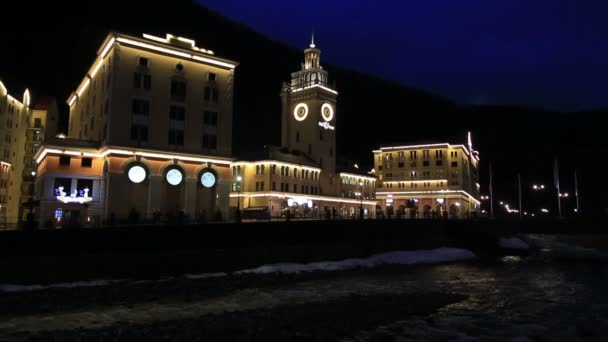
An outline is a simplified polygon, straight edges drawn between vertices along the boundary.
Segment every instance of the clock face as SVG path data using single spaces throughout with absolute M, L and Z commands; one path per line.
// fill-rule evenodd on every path
M 210 188 L 214 186 L 216 182 L 216 179 L 215 175 L 211 172 L 204 172 L 201 176 L 201 183 L 204 187 L 209 188 Z
M 298 121 L 302 121 L 307 117 L 308 113 L 308 107 L 305 103 L 301 103 L 297 105 L 296 106 L 294 110 L 294 116 Z
M 333 119 L 334 113 L 332 106 L 328 103 L 326 103 L 322 105 L 321 112 L 322 116 L 325 121 L 330 121 Z
M 144 181 L 146 177 L 146 173 L 145 169 L 141 166 L 137 165 L 131 167 L 128 171 L 128 177 L 131 182 L 136 183 L 140 183 Z
M 167 182 L 171 185 L 175 185 L 174 186 L 178 185 L 182 182 L 183 178 L 183 176 L 181 172 L 177 169 L 172 169 L 167 172 L 166 177 Z

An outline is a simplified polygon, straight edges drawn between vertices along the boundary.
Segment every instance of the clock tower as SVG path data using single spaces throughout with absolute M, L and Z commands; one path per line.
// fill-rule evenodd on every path
M 296 150 L 307 156 L 318 165 L 329 177 L 329 182 L 331 186 L 336 170 L 336 103 L 337 91 L 328 84 L 328 74 L 320 64 L 320 56 L 321 52 L 314 43 L 314 34 L 310 46 L 304 52 L 304 62 L 300 70 L 291 74 L 291 84 L 285 83 L 281 91 L 282 105 L 282 146 L 292 151 Z

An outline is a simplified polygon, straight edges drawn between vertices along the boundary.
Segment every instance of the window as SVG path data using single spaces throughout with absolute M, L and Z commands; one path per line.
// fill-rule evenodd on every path
M 417 177 L 417 172 L 415 171 L 411 171 L 410 173 L 411 179 L 416 179 Z
M 89 179 L 77 179 L 77 196 L 80 197 L 92 197 L 93 189 L 93 180 Z
M 205 125 L 213 126 L 217 126 L 218 114 L 218 112 L 212 111 L 204 111 L 204 114 L 203 121 Z
M 423 167 L 428 167 L 430 166 L 430 162 L 428 160 L 424 160 L 426 161 L 423 161 Z
M 209 101 L 210 100 L 210 96 L 211 88 L 209 87 L 205 87 L 204 92 L 204 99 L 205 101 Z
M 211 81 L 215 81 L 216 79 L 216 74 L 214 73 L 209 72 L 208 75 L 208 80 Z
M 453 161 L 452 163 L 451 161 L 451 167 L 457 167 L 458 166 L 458 162 L 457 161 Z
M 276 191 L 276 183 L 274 182 L 272 182 L 272 191 Z
M 72 180 L 69 178 L 55 178 L 54 187 L 53 192 L 55 196 L 69 196 L 71 193 L 71 188 Z
M 62 166 L 70 166 L 70 162 L 71 158 L 70 156 L 66 156 L 62 155 L 59 159 L 59 165 Z
M 133 87 L 136 89 L 141 88 L 142 74 L 137 72 L 135 72 L 134 75 Z
M 203 136 L 203 148 L 210 149 L 217 149 L 217 136 L 215 135 L 207 134 Z
M 410 160 L 416 160 L 417 158 L 417 151 L 411 151 L 410 154 Z
M 92 167 L 92 158 L 86 158 L 86 157 L 81 159 L 81 167 L 85 167 L 90 168 Z
M 34 127 L 37 128 L 41 128 L 42 126 L 41 118 L 35 118 L 34 121 Z
M 436 166 L 442 166 L 443 165 L 443 161 L 441 160 L 436 160 Z
M 297 185 L 295 184 L 293 184 L 293 192 L 296 193 L 297 193 Z
M 176 129 L 170 128 L 168 134 L 168 144 L 170 145 L 183 146 L 184 142 L 184 131 L 181 129 Z
M 171 85 L 170 94 L 172 99 L 177 100 L 184 100 L 186 96 L 187 88 L 187 83 L 184 81 L 177 80 L 173 80 L 171 81 Z
M 40 146 L 39 144 L 34 144 L 32 147 L 32 154 L 36 154 L 36 153 L 38 150 Z
M 133 99 L 132 102 L 132 113 L 138 115 L 150 116 L 149 115 L 150 105 L 148 100 Z
M 151 88 L 151 75 L 144 75 L 143 78 L 144 82 L 143 86 L 145 90 L 150 90 Z
M 398 162 L 398 168 L 403 168 L 404 166 L 404 162 Z
M 148 65 L 148 58 L 142 57 L 140 57 L 139 60 L 139 65 L 145 67 L 149 66 Z
M 378 168 L 379 171 L 383 170 L 383 166 L 381 165 L 379 165 Z
M 219 89 L 217 88 L 212 88 L 212 102 L 214 103 L 218 103 L 219 97 Z
M 443 158 L 443 154 L 442 152 L 444 151 L 440 150 L 436 150 L 436 157 L 437 159 L 441 159 Z
M 132 124 L 131 129 L 131 140 L 134 140 L 142 142 L 147 142 L 148 138 L 148 127 L 145 125 Z
M 423 157 L 424 159 L 428 159 L 429 157 L 430 151 L 428 150 L 423 150 Z
M 185 117 L 185 107 L 179 106 L 170 106 L 170 118 L 171 120 L 184 121 Z

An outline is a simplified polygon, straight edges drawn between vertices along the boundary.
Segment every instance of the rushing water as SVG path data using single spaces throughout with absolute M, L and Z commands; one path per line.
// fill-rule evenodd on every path
M 312 310 L 305 305 L 316 303 L 316 310 L 335 312 L 325 324 L 325 332 L 339 326 L 343 328 L 350 313 L 338 314 L 331 305 L 352 295 L 364 295 L 370 298 L 365 307 L 371 313 L 386 310 L 388 319 L 379 323 L 348 327 L 347 340 L 356 341 L 546 341 L 608 341 L 608 237 L 568 237 L 527 236 L 528 240 L 541 249 L 529 257 L 507 256 L 499 260 L 481 260 L 447 264 L 410 267 L 395 267 L 382 270 L 363 270 L 287 281 L 268 286 L 253 282 L 244 287 L 218 295 L 184 301 L 163 300 L 142 302 L 135 305 L 111 305 L 56 311 L 46 315 L 20 316 L 0 325 L 0 331 L 73 330 L 52 336 L 60 341 L 71 340 L 83 334 L 96 341 L 99 335 L 113 341 L 119 332 L 138 331 L 134 336 L 169 336 L 168 340 L 187 341 L 198 335 L 190 331 L 205 326 L 208 332 L 210 320 L 216 325 L 220 316 L 229 327 L 244 327 L 245 340 L 273 340 L 265 335 L 250 332 L 264 320 L 277 321 L 276 328 L 286 330 L 275 336 L 288 336 L 311 328 L 305 325 L 281 326 L 280 321 L 293 317 L 307 317 L 303 311 Z M 396 307 L 410 304 L 399 300 L 387 301 L 386 296 L 397 298 L 404 294 L 434 294 L 446 293 L 462 295 L 451 304 L 425 314 L 400 316 Z M 220 280 L 206 279 L 171 285 L 173 289 L 203 284 L 218 286 Z M 128 291 L 118 285 L 111 290 L 116 294 Z M 49 336 L 36 334 L 33 340 L 45 340 Z M 74 327 L 84 327 L 85 331 L 73 332 Z M 242 279 L 226 277 L 226 282 Z M 310 340 L 320 340 L 314 332 Z M 70 291 L 63 295 L 69 301 Z M 259 275 L 258 280 L 272 275 Z

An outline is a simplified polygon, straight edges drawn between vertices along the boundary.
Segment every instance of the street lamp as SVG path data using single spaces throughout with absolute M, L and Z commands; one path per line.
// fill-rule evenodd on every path
M 240 209 L 240 196 L 241 184 L 242 178 L 241 176 L 237 176 L 236 181 L 237 179 L 237 211 L 241 210 Z
M 364 183 L 362 181 L 359 183 L 360 187 L 360 219 L 363 220 L 364 218 L 364 212 L 362 204 L 363 196 L 363 185 Z

